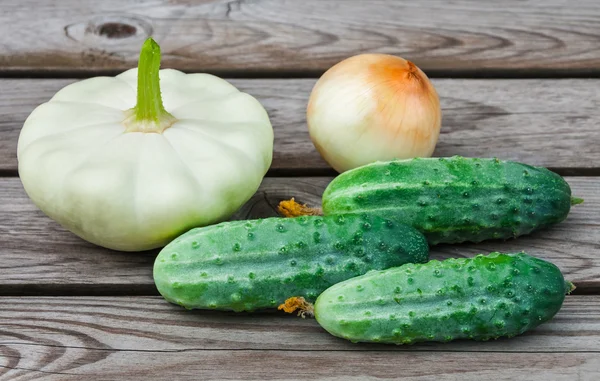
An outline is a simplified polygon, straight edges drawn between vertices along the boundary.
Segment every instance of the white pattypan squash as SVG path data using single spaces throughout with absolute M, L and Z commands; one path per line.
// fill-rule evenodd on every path
M 63 88 L 48 102 L 37 107 L 27 119 L 19 137 L 18 148 L 19 174 L 27 194 L 40 209 L 63 226 L 84 239 L 98 245 L 117 250 L 137 251 L 160 247 L 191 228 L 215 223 L 227 219 L 255 193 L 271 163 L 273 146 L 273 131 L 266 111 L 255 98 L 238 90 L 226 81 L 208 74 L 185 74 L 179 71 L 166 69 L 159 72 L 160 52 L 158 45 L 150 39 L 143 45 L 138 69 L 129 70 L 115 77 L 100 77 L 84 80 Z

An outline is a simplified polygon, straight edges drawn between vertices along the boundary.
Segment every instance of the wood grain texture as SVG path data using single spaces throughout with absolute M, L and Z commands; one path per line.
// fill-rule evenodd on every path
M 437 352 L 425 353 L 403 352 L 381 352 L 255 351 L 201 351 L 156 353 L 150 352 L 120 352 L 92 351 L 83 358 L 76 357 L 52 368 L 65 369 L 56 371 L 33 368 L 12 368 L 6 364 L 5 380 L 74 380 L 91 379 L 100 381 L 125 379 L 133 381 L 162 380 L 168 379 L 197 381 L 247 380 L 300 381 L 310 380 L 379 381 L 407 379 L 421 381 L 435 380 L 446 381 L 478 381 L 489 378 L 495 381 L 527 380 L 532 381 L 596 381 L 600 365 L 598 353 L 538 353 L 530 354 L 508 353 L 455 353 Z M 7 357 L 5 362 L 9 364 L 11 359 Z
M 447 343 L 422 343 L 409 346 L 401 346 L 369 343 L 353 344 L 348 341 L 334 337 L 321 328 L 314 319 L 304 319 L 278 311 L 249 313 L 197 310 L 190 311 L 167 302 L 159 296 L 67 297 L 0 297 L 3 307 L 0 311 L 0 345 L 82 347 L 89 350 L 175 352 L 195 350 L 237 350 L 398 351 L 515 352 L 600 352 L 600 296 L 567 296 L 561 310 L 553 319 L 531 331 L 512 339 L 493 340 L 486 343 L 464 340 Z
M 600 130 L 597 125 L 600 118 L 600 99 L 597 95 L 600 80 L 482 80 L 441 79 L 433 81 L 440 94 L 443 113 L 443 126 L 435 156 L 492 156 L 555 168 L 562 174 L 600 174 Z M 332 170 L 316 151 L 309 138 L 306 123 L 305 110 L 309 95 L 315 80 L 308 79 L 286 80 L 238 80 L 232 81 L 236 86 L 258 98 L 269 112 L 275 133 L 274 154 L 272 173 L 310 173 Z M 27 116 L 38 105 L 46 101 L 58 90 L 72 81 L 31 79 L 13 80 L 0 79 L 0 170 L 15 171 L 17 167 L 16 150 L 19 132 Z
M 157 251 L 141 253 L 124 253 L 103 249 L 83 241 L 59 226 L 40 212 L 27 198 L 18 178 L 0 178 L 0 256 L 2 260 L 2 276 L 0 280 L 0 294 L 8 295 L 89 294 L 156 294 L 151 276 L 153 260 Z M 438 259 L 467 256 L 494 251 L 526 251 L 533 255 L 552 261 L 564 272 L 567 278 L 576 284 L 580 292 L 595 292 L 600 290 L 600 224 L 598 217 L 600 210 L 600 178 L 571 177 L 566 179 L 571 184 L 574 194 L 585 199 L 585 203 L 574 208 L 566 221 L 551 228 L 515 240 L 458 245 L 443 245 L 432 248 L 432 257 Z M 332 178 L 324 177 L 300 177 L 296 178 L 266 178 L 255 196 L 234 215 L 232 219 L 247 219 L 275 216 L 278 201 L 294 196 L 298 201 L 319 206 L 322 192 Z
M 400 375 L 423 379 L 434 376 L 442 380 L 455 380 L 459 372 L 460 379 L 473 380 L 594 380 L 600 370 L 600 296 L 568 296 L 562 309 L 553 320 L 522 336 L 483 343 L 464 341 L 441 344 L 428 343 L 411 346 L 392 346 L 365 344 L 353 344 L 329 335 L 312 319 L 302 319 L 280 313 L 266 314 L 239 314 L 210 311 L 188 311 L 169 304 L 158 297 L 108 297 L 0 298 L 3 307 L 0 311 L 0 380 L 62 379 L 81 379 L 86 376 L 95 379 L 183 379 L 206 380 L 226 379 L 297 380 L 330 378 L 344 380 L 361 379 L 396 379 Z
M 410 59 L 427 71 L 482 73 L 488 71 L 519 72 L 546 69 L 568 73 L 574 69 L 597 72 L 600 68 L 600 8 L 596 0 L 578 0 L 575 7 L 570 0 L 505 0 L 500 7 L 495 2 L 430 0 L 417 2 L 389 0 L 360 1 L 356 0 L 202 0 L 143 0 L 134 2 L 81 0 L 44 1 L 30 0 L 4 0 L 0 17 L 0 66 L 4 72 L 33 70 L 83 72 L 124 69 L 135 65 L 141 42 L 151 34 L 162 44 L 165 65 L 193 71 L 235 72 L 247 75 L 258 72 L 323 71 L 343 58 L 364 52 L 392 53 Z

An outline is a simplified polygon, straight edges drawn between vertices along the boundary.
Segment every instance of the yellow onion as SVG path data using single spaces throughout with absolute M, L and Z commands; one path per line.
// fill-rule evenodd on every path
M 307 119 L 309 131 L 313 143 L 322 156 L 334 169 L 341 172 L 376 161 L 431 156 L 438 140 L 441 122 L 441 112 L 438 94 L 427 76 L 415 65 L 411 62 L 399 57 L 381 54 L 362 54 L 347 59 L 330 68 L 318 81 L 312 91 L 307 110 Z

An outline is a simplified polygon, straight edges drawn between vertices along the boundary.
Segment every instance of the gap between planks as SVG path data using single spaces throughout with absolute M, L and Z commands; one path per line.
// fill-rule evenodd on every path
M 18 284 L 14 285 L 0 285 L 0 297 L 39 297 L 43 296 L 64 297 L 94 297 L 92 296 L 105 297 L 140 296 L 158 296 L 160 295 L 154 284 L 129 284 L 125 285 L 118 283 L 112 284 L 74 283 L 64 284 L 44 283 L 42 282 L 22 285 Z M 576 296 L 589 296 L 600 295 L 600 285 L 595 283 L 577 282 L 576 289 L 569 294 Z
M 585 69 L 559 69 L 532 68 L 517 70 L 510 70 L 481 68 L 458 70 L 445 70 L 433 69 L 427 70 L 426 75 L 431 79 L 507 79 L 600 79 L 600 67 Z M 98 76 L 115 76 L 123 72 L 123 70 L 102 69 L 98 70 L 53 70 L 49 71 L 33 69 L 19 69 L 13 70 L 0 68 L 0 79 L 45 79 L 49 80 L 72 79 L 80 80 Z M 291 80 L 298 79 L 318 79 L 325 73 L 326 69 L 318 70 L 292 71 L 266 70 L 262 71 L 256 70 L 232 71 L 215 69 L 217 70 L 180 70 L 185 73 L 193 73 L 202 72 L 224 78 L 244 80 L 277 79 Z
M 274 169 L 269 169 L 265 176 L 271 178 L 279 178 L 320 177 L 334 177 L 338 175 L 338 172 L 331 168 L 308 168 L 304 169 L 298 168 L 276 168 Z M 600 167 L 584 168 L 558 168 L 548 167 L 548 169 L 562 176 L 583 177 L 600 177 Z M 5 177 L 3 178 L 19 177 L 19 174 L 17 170 L 0 170 L 0 178 Z
M 35 344 L 5 341 L 0 341 L 0 345 L 11 346 L 59 348 L 64 349 L 79 349 L 83 350 L 118 353 L 125 353 L 129 352 L 138 353 L 175 353 L 198 352 L 217 352 L 221 351 L 228 352 L 242 352 L 249 351 L 272 352 L 279 352 L 283 349 L 224 348 L 216 349 L 190 348 L 186 349 L 161 350 L 145 349 L 118 349 L 94 348 L 79 346 L 59 345 Z M 429 352 L 444 353 L 478 353 L 482 352 L 489 353 L 524 353 L 522 350 L 487 350 L 483 351 L 478 348 L 466 350 L 424 349 L 416 348 L 405 349 L 406 352 L 417 352 L 425 353 Z M 367 349 L 363 348 L 357 349 L 294 349 L 288 351 L 295 352 L 364 352 L 368 353 L 385 352 L 399 352 L 391 347 L 387 350 L 383 349 Z M 551 354 L 565 353 L 565 351 L 557 350 L 536 350 L 525 353 Z M 585 354 L 600 353 L 600 348 L 597 350 L 580 350 L 566 353 L 579 353 Z M 359 345 L 367 345 L 364 342 Z

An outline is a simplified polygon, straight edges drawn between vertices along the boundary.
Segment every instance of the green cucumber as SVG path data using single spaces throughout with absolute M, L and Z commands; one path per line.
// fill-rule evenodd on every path
M 160 252 L 154 263 L 154 279 L 159 292 L 169 301 L 188 308 L 201 308 L 240 311 L 249 311 L 270 307 L 276 307 L 291 296 L 301 296 L 313 301 L 323 291 L 335 283 L 363 274 L 370 270 L 387 268 L 411 262 L 424 262 L 428 260 L 428 246 L 424 236 L 413 228 L 369 214 L 357 214 L 349 216 L 309 216 L 294 218 L 269 218 L 260 220 L 227 222 L 212 226 L 194 229 L 176 239 Z
M 443 261 L 431 261 L 425 264 L 410 264 L 381 271 L 374 271 L 332 286 L 319 296 L 314 306 L 315 317 L 321 326 L 333 335 L 357 342 L 375 342 L 405 344 L 426 341 L 448 341 L 456 339 L 487 340 L 504 336 L 511 337 L 527 331 L 552 318 L 560 309 L 566 294 L 573 289 L 573 284 L 565 281 L 559 269 L 551 263 L 529 256 L 524 253 L 514 254 L 493 253 L 487 256 L 480 255 L 470 259 L 450 259 Z
M 345 172 L 333 180 L 323 194 L 323 214 L 377 212 L 385 216 L 412 226 L 424 233 L 430 244 L 462 242 L 466 241 L 479 242 L 486 239 L 506 239 L 519 236 L 564 220 L 569 212 L 571 206 L 584 200 L 572 198 L 570 186 L 562 177 L 544 168 L 494 159 L 453 157 L 449 158 L 423 158 L 374 163 Z

